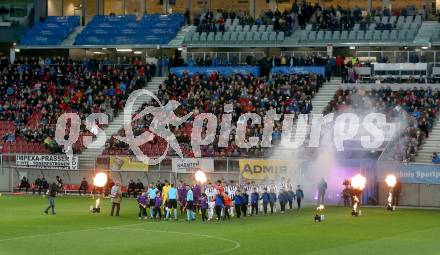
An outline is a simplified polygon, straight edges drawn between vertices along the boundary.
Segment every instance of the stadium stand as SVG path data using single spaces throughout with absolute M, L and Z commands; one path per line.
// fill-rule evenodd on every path
M 342 23 L 337 22 L 330 25 L 323 21 L 325 25 L 319 24 L 309 24 L 302 30 L 296 31 L 296 35 L 300 36 L 302 42 L 319 42 L 323 41 L 332 42 L 341 40 L 345 42 L 361 42 L 366 41 L 370 42 L 373 40 L 376 42 L 382 41 L 387 42 L 392 41 L 397 42 L 410 41 L 414 40 L 418 30 L 421 26 L 422 22 L 420 15 L 415 16 L 392 16 L 374 17 L 374 20 L 368 21 L 363 21 L 359 23 L 350 23 L 351 25 L 347 25 L 347 23 Z
M 178 77 L 172 73 L 159 89 L 158 97 L 164 105 L 170 100 L 177 100 L 182 103 L 178 115 L 184 115 L 189 112 L 211 112 L 218 116 L 223 113 L 223 105 L 231 102 L 234 106 L 233 121 L 237 121 L 237 116 L 245 112 L 255 112 L 263 116 L 267 110 L 274 109 L 279 113 L 310 113 L 312 106 L 310 100 L 323 84 L 325 80 L 323 76 L 313 74 L 275 75 L 270 79 L 266 77 L 257 77 L 237 75 L 231 75 L 224 77 L 215 73 L 207 77 L 200 75 Z M 248 149 L 240 149 L 231 139 L 229 148 L 217 148 L 212 145 L 204 147 L 202 151 L 202 156 L 239 156 L 250 155 L 258 157 L 264 155 L 266 148 L 259 147 Z M 189 141 L 190 141 L 192 127 L 191 119 L 180 128 L 173 131 L 181 145 L 182 152 L 189 157 L 193 156 Z M 104 155 L 127 155 L 131 153 L 127 144 L 121 142 L 112 137 L 106 144 Z M 166 142 L 156 136 L 154 142 L 142 145 L 140 149 L 150 156 L 160 156 L 166 147 Z M 149 115 L 133 124 L 135 135 L 143 133 L 152 119 Z M 279 143 L 281 136 L 281 124 L 276 122 L 272 143 Z M 262 125 L 250 127 L 247 134 L 261 136 L 262 132 Z M 120 129 L 118 135 L 124 136 L 124 130 Z M 172 150 L 169 150 L 170 155 L 174 155 Z
M 394 141 L 391 156 L 392 159 L 399 161 L 414 161 L 419 148 L 429 136 L 429 132 L 432 130 L 440 105 L 440 92 L 438 88 L 433 89 L 431 88 L 418 88 L 393 90 L 389 87 L 383 87 L 379 89 L 367 90 L 363 88 L 340 89 L 336 92 L 333 98 L 328 104 L 327 108 L 323 111 L 325 115 L 331 112 L 344 112 L 348 111 L 361 112 L 380 112 L 385 113 L 390 120 L 398 120 L 403 123 L 404 130 L 401 130 L 400 137 Z
M 184 16 L 180 14 L 161 15 L 157 14 L 152 14 L 150 15 L 144 15 L 140 21 L 137 21 L 135 15 L 116 16 L 115 15 L 105 16 L 95 16 L 87 25 L 76 38 L 75 45 L 82 45 L 149 45 L 166 44 L 177 34 L 184 22 Z
M 49 16 L 42 22 L 36 24 L 21 37 L 20 43 L 23 45 L 58 45 L 72 32 L 74 28 L 80 24 L 80 16 Z
M 55 127 L 58 117 L 65 112 L 75 112 L 80 114 L 82 121 L 85 122 L 85 116 L 93 112 L 102 112 L 108 114 L 110 121 L 122 109 L 130 92 L 143 86 L 155 73 L 155 66 L 141 63 L 138 59 L 124 59 L 124 64 L 116 64 L 106 60 L 101 61 L 87 60 L 83 62 L 75 61 L 65 58 L 44 59 L 28 58 L 21 58 L 16 60 L 14 65 L 5 63 L 1 65 L 0 92 L 0 144 L 5 152 L 39 153 L 46 152 L 61 152 L 61 149 L 54 140 Z M 82 136 L 91 133 L 84 131 L 86 127 L 82 124 L 80 138 L 73 148 L 76 153 L 83 149 Z
M 186 35 L 185 41 L 192 44 L 204 44 L 217 43 L 220 41 L 231 43 L 266 43 L 269 41 L 283 42 L 285 36 L 291 35 L 293 27 L 293 21 L 291 15 L 286 11 L 282 13 L 276 9 L 275 13 L 270 10 L 264 12 L 261 16 L 255 19 L 246 14 L 240 14 L 224 12 L 219 12 L 215 15 L 210 11 L 194 19 L 194 25 Z

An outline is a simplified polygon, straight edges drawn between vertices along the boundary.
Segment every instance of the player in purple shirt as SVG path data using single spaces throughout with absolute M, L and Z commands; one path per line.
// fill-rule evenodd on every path
M 184 209 L 186 206 L 186 196 L 187 192 L 186 185 L 183 181 L 180 181 L 180 184 L 178 188 L 178 197 L 180 205 L 180 211 L 183 216 L 185 214 Z
M 162 202 L 161 194 L 158 190 L 156 193 L 156 196 L 154 210 L 154 216 L 152 217 L 156 218 L 156 216 L 159 216 L 159 220 L 163 219 L 162 218 L 161 208 Z
M 202 215 L 202 221 L 204 222 L 208 220 L 207 214 L 208 204 L 208 199 L 206 194 L 204 192 L 201 196 L 200 202 L 200 206 Z
M 147 194 L 145 193 L 141 193 L 137 200 L 139 207 L 139 219 L 146 219 L 147 215 L 147 213 L 146 209 L 148 205 Z
M 197 213 L 200 208 L 199 204 L 201 196 L 201 187 L 194 179 L 194 184 L 192 188 L 191 189 L 193 192 L 195 212 Z

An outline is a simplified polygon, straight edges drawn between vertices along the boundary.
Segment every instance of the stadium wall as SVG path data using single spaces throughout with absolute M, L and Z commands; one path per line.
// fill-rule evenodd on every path
M 402 182 L 402 190 L 400 195 L 399 204 L 407 206 L 436 207 L 440 207 L 440 200 L 439 196 L 440 192 L 440 165 L 428 164 L 411 164 L 392 162 L 378 162 L 377 169 L 377 177 L 379 192 L 378 191 L 379 204 L 386 205 L 389 192 L 388 188 L 384 182 L 386 175 L 393 174 Z
M 440 200 L 439 196 L 440 192 L 440 185 L 436 184 L 430 184 L 408 183 L 402 183 L 402 190 L 399 197 L 399 205 L 405 206 L 428 207 L 440 207 Z M 389 194 L 389 189 L 384 182 L 378 182 L 379 190 L 379 205 L 387 205 L 387 201 Z
M 389 191 L 384 182 L 386 175 L 395 174 L 402 183 L 402 191 L 400 195 L 400 205 L 409 206 L 432 207 L 440 207 L 440 200 L 438 196 L 440 192 L 440 165 L 426 164 L 410 164 L 369 160 L 344 160 L 336 163 L 330 171 L 319 169 L 311 162 L 306 161 L 300 162 L 293 167 L 289 167 L 289 177 L 294 185 L 301 184 L 305 189 L 308 202 L 314 202 L 316 185 L 314 182 L 324 176 L 329 184 L 327 195 L 332 204 L 341 204 L 342 200 L 337 195 L 343 188 L 342 183 L 343 179 L 348 179 L 355 173 L 361 173 L 367 177 L 367 186 L 364 191 L 362 199 L 363 203 L 367 203 L 370 197 L 377 198 L 380 205 L 386 205 Z M 79 184 L 84 176 L 90 184 L 97 171 L 108 171 L 111 167 L 109 158 L 100 158 L 97 162 L 95 170 L 68 170 L 25 168 L 17 166 L 12 157 L 3 155 L 3 165 L 0 169 L 0 192 L 13 191 L 20 179 L 25 174 L 32 183 L 39 176 L 43 176 L 49 181 L 53 181 L 57 175 L 63 179 L 65 184 Z M 186 182 L 191 182 L 193 178 L 192 172 L 175 172 L 170 159 L 166 159 L 159 166 L 149 166 L 141 171 L 109 171 L 111 179 L 120 181 L 125 186 L 131 179 L 135 180 L 139 179 L 144 183 L 154 182 L 158 180 L 169 180 L 174 183 L 182 180 Z M 209 179 L 213 181 L 219 180 L 252 181 L 244 178 L 240 170 L 239 159 L 219 159 L 213 159 L 214 168 L 212 172 L 208 172 Z M 245 160 L 258 162 L 265 159 L 247 159 Z

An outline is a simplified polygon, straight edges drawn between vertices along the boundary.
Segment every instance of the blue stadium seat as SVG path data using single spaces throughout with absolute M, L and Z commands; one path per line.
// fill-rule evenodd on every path
M 57 45 L 61 43 L 73 30 L 77 26 L 79 26 L 80 21 L 79 16 L 49 16 L 42 22 L 37 23 L 22 36 L 19 42 L 24 45 Z
M 135 15 L 124 15 L 118 16 L 96 15 L 87 25 L 76 38 L 75 45 L 91 45 L 146 44 L 166 44 L 176 36 L 184 22 L 184 18 L 182 14 L 177 14 L 164 15 L 154 14 L 144 15 L 140 21 L 137 21 Z M 190 37 L 186 38 L 192 42 L 208 39 L 203 35 L 197 35 L 202 37 L 201 38 L 196 35 L 191 33 Z

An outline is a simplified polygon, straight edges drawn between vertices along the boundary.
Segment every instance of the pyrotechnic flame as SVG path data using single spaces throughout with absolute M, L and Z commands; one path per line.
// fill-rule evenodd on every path
M 364 188 L 366 183 L 366 178 L 360 174 L 358 174 L 351 178 L 351 185 L 354 189 L 361 190 L 361 192 Z
M 359 204 L 359 200 L 357 196 L 353 196 L 354 200 L 353 209 L 354 212 L 357 212 L 358 204 Z
M 99 197 L 96 201 L 96 203 L 95 208 L 99 208 L 100 200 L 100 199 Z
M 385 180 L 386 184 L 387 182 L 388 187 L 393 188 L 396 184 L 397 180 L 395 175 L 388 175 Z
M 351 178 L 351 186 L 352 186 L 354 190 L 362 191 L 365 187 L 366 183 L 366 178 L 360 174 L 357 174 Z M 357 216 L 359 204 L 359 197 L 356 195 L 354 195 L 353 198 L 353 212 L 356 213 L 356 217 Z
M 99 173 L 97 173 L 94 178 L 93 181 L 94 186 L 99 187 L 104 187 L 106 185 L 107 181 L 107 175 L 105 173 L 101 172 Z
M 391 207 L 392 205 L 392 192 L 389 192 L 388 202 L 388 206 Z
M 321 205 L 316 208 L 317 211 L 321 211 L 325 209 L 324 205 L 321 204 Z
M 199 170 L 195 173 L 195 180 L 200 183 L 202 184 L 206 182 L 207 180 L 206 174 L 203 171 Z

